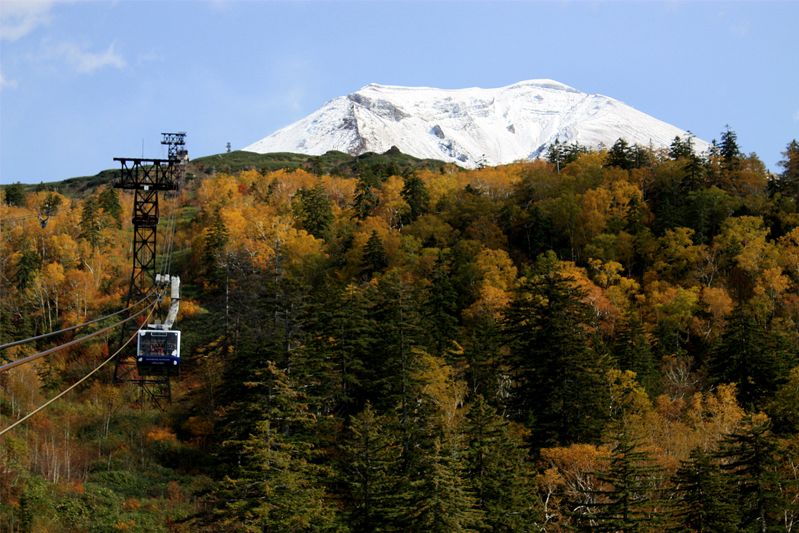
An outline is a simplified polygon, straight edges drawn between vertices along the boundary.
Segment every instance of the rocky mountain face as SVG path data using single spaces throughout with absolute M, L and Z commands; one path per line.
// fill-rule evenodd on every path
M 670 145 L 675 136 L 687 137 L 689 132 L 659 120 L 610 97 L 584 93 L 556 81 L 541 79 L 525 81 L 495 89 L 472 88 L 451 90 L 421 87 L 405 87 L 370 84 L 351 94 L 335 98 L 304 118 L 242 149 L 258 153 L 291 152 L 318 155 L 335 149 L 355 156 L 368 151 L 381 153 L 395 146 L 405 153 L 421 158 L 440 159 L 467 167 L 502 164 L 542 156 L 549 145 L 557 140 L 562 143 L 577 142 L 588 147 L 611 146 L 620 137 L 629 142 L 657 148 Z M 700 152 L 709 147 L 705 141 L 694 139 L 695 149 Z

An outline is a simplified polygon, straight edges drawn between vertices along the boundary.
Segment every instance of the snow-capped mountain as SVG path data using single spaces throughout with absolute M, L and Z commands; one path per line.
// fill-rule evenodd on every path
M 481 164 L 493 165 L 540 157 L 557 138 L 561 143 L 578 142 L 587 147 L 610 146 L 620 138 L 646 146 L 660 147 L 669 146 L 675 136 L 687 137 L 686 131 L 654 118 L 610 97 L 584 93 L 554 80 L 538 79 L 493 89 L 472 88 L 451 90 L 422 87 L 407 87 L 370 84 L 351 94 L 333 99 L 306 117 L 242 149 L 258 153 L 289 152 L 319 155 L 333 149 L 355 155 L 369 151 L 381 153 L 395 146 L 404 153 L 418 157 L 445 160 L 469 167 Z M 695 139 L 695 149 L 700 153 L 709 147 L 705 141 Z

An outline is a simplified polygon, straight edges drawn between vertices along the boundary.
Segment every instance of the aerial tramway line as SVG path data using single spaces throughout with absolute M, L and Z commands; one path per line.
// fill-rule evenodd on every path
M 127 301 L 124 308 L 77 325 L 27 338 L 0 344 L 0 374 L 106 333 L 122 325 L 120 343 L 117 350 L 76 382 L 22 417 L 0 430 L 0 436 L 19 426 L 86 381 L 108 364 L 115 360 L 114 382 L 134 382 L 141 386 L 143 399 L 146 393 L 160 407 L 162 401 L 171 401 L 170 377 L 178 375 L 180 359 L 180 330 L 172 329 L 179 310 L 179 278 L 170 274 L 175 222 L 175 210 L 169 218 L 161 273 L 156 273 L 156 235 L 159 218 L 158 192 L 176 192 L 184 176 L 188 154 L 185 148 L 185 132 L 163 133 L 162 143 L 168 147 L 168 159 L 114 158 L 122 164 L 120 173 L 113 183 L 113 187 L 134 191 L 133 222 L 134 227 L 132 269 Z M 129 315 L 110 325 L 47 349 L 13 360 L 3 354 L 8 349 L 72 332 L 124 314 Z M 168 285 L 170 289 L 170 306 L 164 321 L 149 322 L 160 303 Z M 51 213 L 50 207 L 46 206 L 45 216 L 37 215 L 44 228 Z M 19 222 L 32 216 L 0 220 L 0 222 Z M 135 356 L 126 351 L 135 338 Z M 136 324 L 145 313 L 144 326 Z
M 170 286 L 170 308 L 163 323 L 156 322 L 139 329 L 137 336 L 136 353 L 125 353 L 117 357 L 114 374 L 115 383 L 133 382 L 141 387 L 142 397 L 147 396 L 160 407 L 162 401 L 171 402 L 170 378 L 179 373 L 180 353 L 180 330 L 171 329 L 176 319 L 179 305 L 179 277 L 170 275 L 172 239 L 174 234 L 174 211 L 170 220 L 170 231 L 167 235 L 166 258 L 163 262 L 164 272 L 156 273 L 157 228 L 159 221 L 159 192 L 169 193 L 177 191 L 184 175 L 188 154 L 185 148 L 185 132 L 162 133 L 162 144 L 168 147 L 168 159 L 113 158 L 121 164 L 120 173 L 112 185 L 116 188 L 134 191 L 132 268 L 127 303 L 136 301 L 154 291 L 162 292 Z M 120 335 L 123 340 L 129 331 L 123 330 Z

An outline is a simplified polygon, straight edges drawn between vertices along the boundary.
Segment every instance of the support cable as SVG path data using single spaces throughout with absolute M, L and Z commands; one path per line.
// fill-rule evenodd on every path
M 152 311 L 158 303 L 157 298 L 156 300 L 133 315 L 114 324 L 55 347 L 27 356 L 4 365 L 0 366 L 0 372 L 4 372 L 13 368 L 40 358 L 63 349 L 83 342 L 89 339 L 104 333 L 139 316 L 149 309 Z
M 138 330 L 115 352 L 87 374 L 72 385 L 60 393 L 9 426 L 0 431 L 0 436 L 26 421 L 30 418 L 56 401 L 74 389 L 94 374 L 111 361 L 138 335 Z M 153 308 L 145 321 L 146 323 L 152 314 Z
M 39 340 L 78 329 L 106 319 L 126 312 L 142 303 L 152 296 L 151 294 L 144 297 L 130 307 L 122 309 L 110 314 L 73 326 L 59 330 L 24 339 L 19 340 L 0 345 L 0 351 L 16 346 Z
M 171 270 L 172 253 L 174 242 L 174 238 L 176 226 L 176 208 L 173 209 L 167 223 L 167 237 L 164 246 L 163 253 L 166 259 L 162 262 L 161 269 L 161 275 L 169 275 Z

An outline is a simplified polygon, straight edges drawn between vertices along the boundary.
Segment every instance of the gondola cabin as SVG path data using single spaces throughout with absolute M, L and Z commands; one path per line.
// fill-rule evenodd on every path
M 140 369 L 145 368 L 160 367 L 177 368 L 180 361 L 180 330 L 173 330 L 148 329 L 139 331 L 137 350 L 137 364 Z

